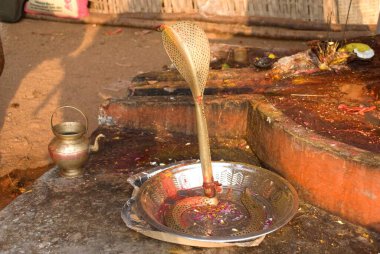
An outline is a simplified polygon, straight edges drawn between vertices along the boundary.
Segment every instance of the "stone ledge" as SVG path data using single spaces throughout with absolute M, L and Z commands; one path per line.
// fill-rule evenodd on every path
M 196 131 L 194 104 L 192 97 L 186 96 L 177 96 L 173 97 L 167 96 L 133 96 L 125 99 L 117 100 L 109 100 L 101 106 L 99 118 L 101 124 L 113 124 L 127 128 L 153 131 L 157 133 L 169 131 L 189 135 L 194 135 Z M 246 128 L 247 124 L 245 120 L 248 110 L 248 101 L 244 99 L 251 96 L 234 96 L 223 97 L 213 96 L 205 96 L 205 106 L 206 118 L 209 119 L 208 124 L 208 129 L 211 137 L 240 138 L 246 138 Z
M 263 99 L 258 101 L 251 101 L 248 117 L 248 128 L 247 132 L 248 142 L 261 161 L 271 168 L 278 172 L 295 185 L 304 199 L 333 213 L 352 221 L 380 231 L 380 187 L 378 183 L 380 178 L 380 154 L 370 152 L 323 137 L 296 124 Z

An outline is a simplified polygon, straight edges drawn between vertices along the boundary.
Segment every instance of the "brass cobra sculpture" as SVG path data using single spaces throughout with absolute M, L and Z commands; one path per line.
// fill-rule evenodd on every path
M 204 31 L 192 22 L 181 21 L 171 25 L 161 25 L 159 30 L 162 31 L 162 38 L 164 47 L 169 57 L 185 80 L 189 84 L 195 104 L 198 140 L 203 179 L 203 188 L 206 197 L 211 198 L 216 197 L 216 188 L 219 184 L 214 181 L 212 171 L 210 149 L 206 118 L 204 110 L 203 95 L 208 76 L 210 59 L 210 48 L 208 39 Z

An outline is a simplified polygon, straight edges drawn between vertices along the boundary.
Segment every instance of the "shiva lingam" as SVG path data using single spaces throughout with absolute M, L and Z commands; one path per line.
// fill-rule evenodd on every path
M 127 226 L 147 236 L 157 239 L 170 242 L 201 247 L 246 246 L 255 246 L 263 239 L 265 235 L 283 226 L 291 219 L 298 209 L 298 199 L 296 191 L 286 180 L 271 172 L 262 168 L 241 163 L 227 162 L 212 162 L 203 99 L 203 95 L 208 75 L 210 58 L 210 49 L 207 37 L 203 30 L 191 22 L 179 22 L 170 26 L 164 25 L 160 26 L 164 47 L 171 60 L 190 87 L 194 100 L 200 156 L 200 163 L 187 161 L 156 168 L 130 177 L 128 181 L 135 188 L 132 196 L 122 210 L 122 216 Z
M 51 127 L 55 136 L 53 140 L 49 143 L 48 148 L 49 153 L 54 162 L 59 166 L 61 175 L 67 177 L 76 177 L 83 174 L 83 166 L 87 160 L 90 152 L 97 152 L 99 148 L 98 142 L 99 138 L 106 137 L 102 134 L 99 134 L 95 139 L 94 145 L 90 145 L 88 139 L 85 135 L 88 130 L 88 120 L 84 113 L 78 109 L 72 106 L 61 106 L 54 111 L 51 116 Z M 65 122 L 53 125 L 53 117 L 59 109 L 72 109 L 77 111 L 82 115 L 85 120 L 85 125 L 79 122 Z

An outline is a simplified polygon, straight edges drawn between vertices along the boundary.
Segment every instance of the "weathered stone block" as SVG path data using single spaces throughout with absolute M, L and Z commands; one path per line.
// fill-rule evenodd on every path
M 379 182 L 380 176 L 380 155 L 359 149 L 321 136 L 296 124 L 264 100 L 260 101 L 251 101 L 248 116 L 248 129 L 247 134 L 248 142 L 261 161 L 288 179 L 298 190 L 304 199 L 333 213 L 344 217 L 349 220 L 380 231 L 380 186 Z
M 192 97 L 186 96 L 178 96 L 174 97 L 166 96 L 135 96 L 120 100 L 109 100 L 101 107 L 99 119 L 101 124 L 114 124 L 125 127 L 135 129 L 147 130 L 155 132 L 167 132 L 182 133 L 188 135 L 196 134 L 196 122 L 194 108 L 194 103 Z M 246 134 L 248 103 L 244 98 L 249 98 L 249 96 L 224 96 L 220 97 L 212 96 L 205 96 L 205 109 L 209 132 L 211 136 L 230 138 L 245 138 Z

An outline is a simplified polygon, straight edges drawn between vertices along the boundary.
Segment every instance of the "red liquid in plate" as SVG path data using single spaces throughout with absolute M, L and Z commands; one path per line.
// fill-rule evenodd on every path
M 261 202 L 261 199 L 252 199 L 253 207 L 249 208 L 250 211 L 242 204 L 239 197 L 242 193 L 234 189 L 233 191 L 225 189 L 218 196 L 219 203 L 215 206 L 202 204 L 195 204 L 184 210 L 177 219 L 183 227 L 183 232 L 202 236 L 223 236 L 238 235 L 239 232 L 243 233 L 251 223 L 255 224 L 254 228 L 258 231 L 268 227 L 268 222 L 271 222 L 271 217 L 269 216 L 268 207 L 266 203 Z M 161 221 L 164 223 L 166 216 L 173 216 L 170 212 L 171 208 L 180 200 L 191 197 L 195 198 L 203 195 L 203 191 L 202 188 L 189 190 L 180 191 L 176 197 L 165 201 L 161 208 L 157 217 Z M 165 225 L 169 227 L 171 225 Z

